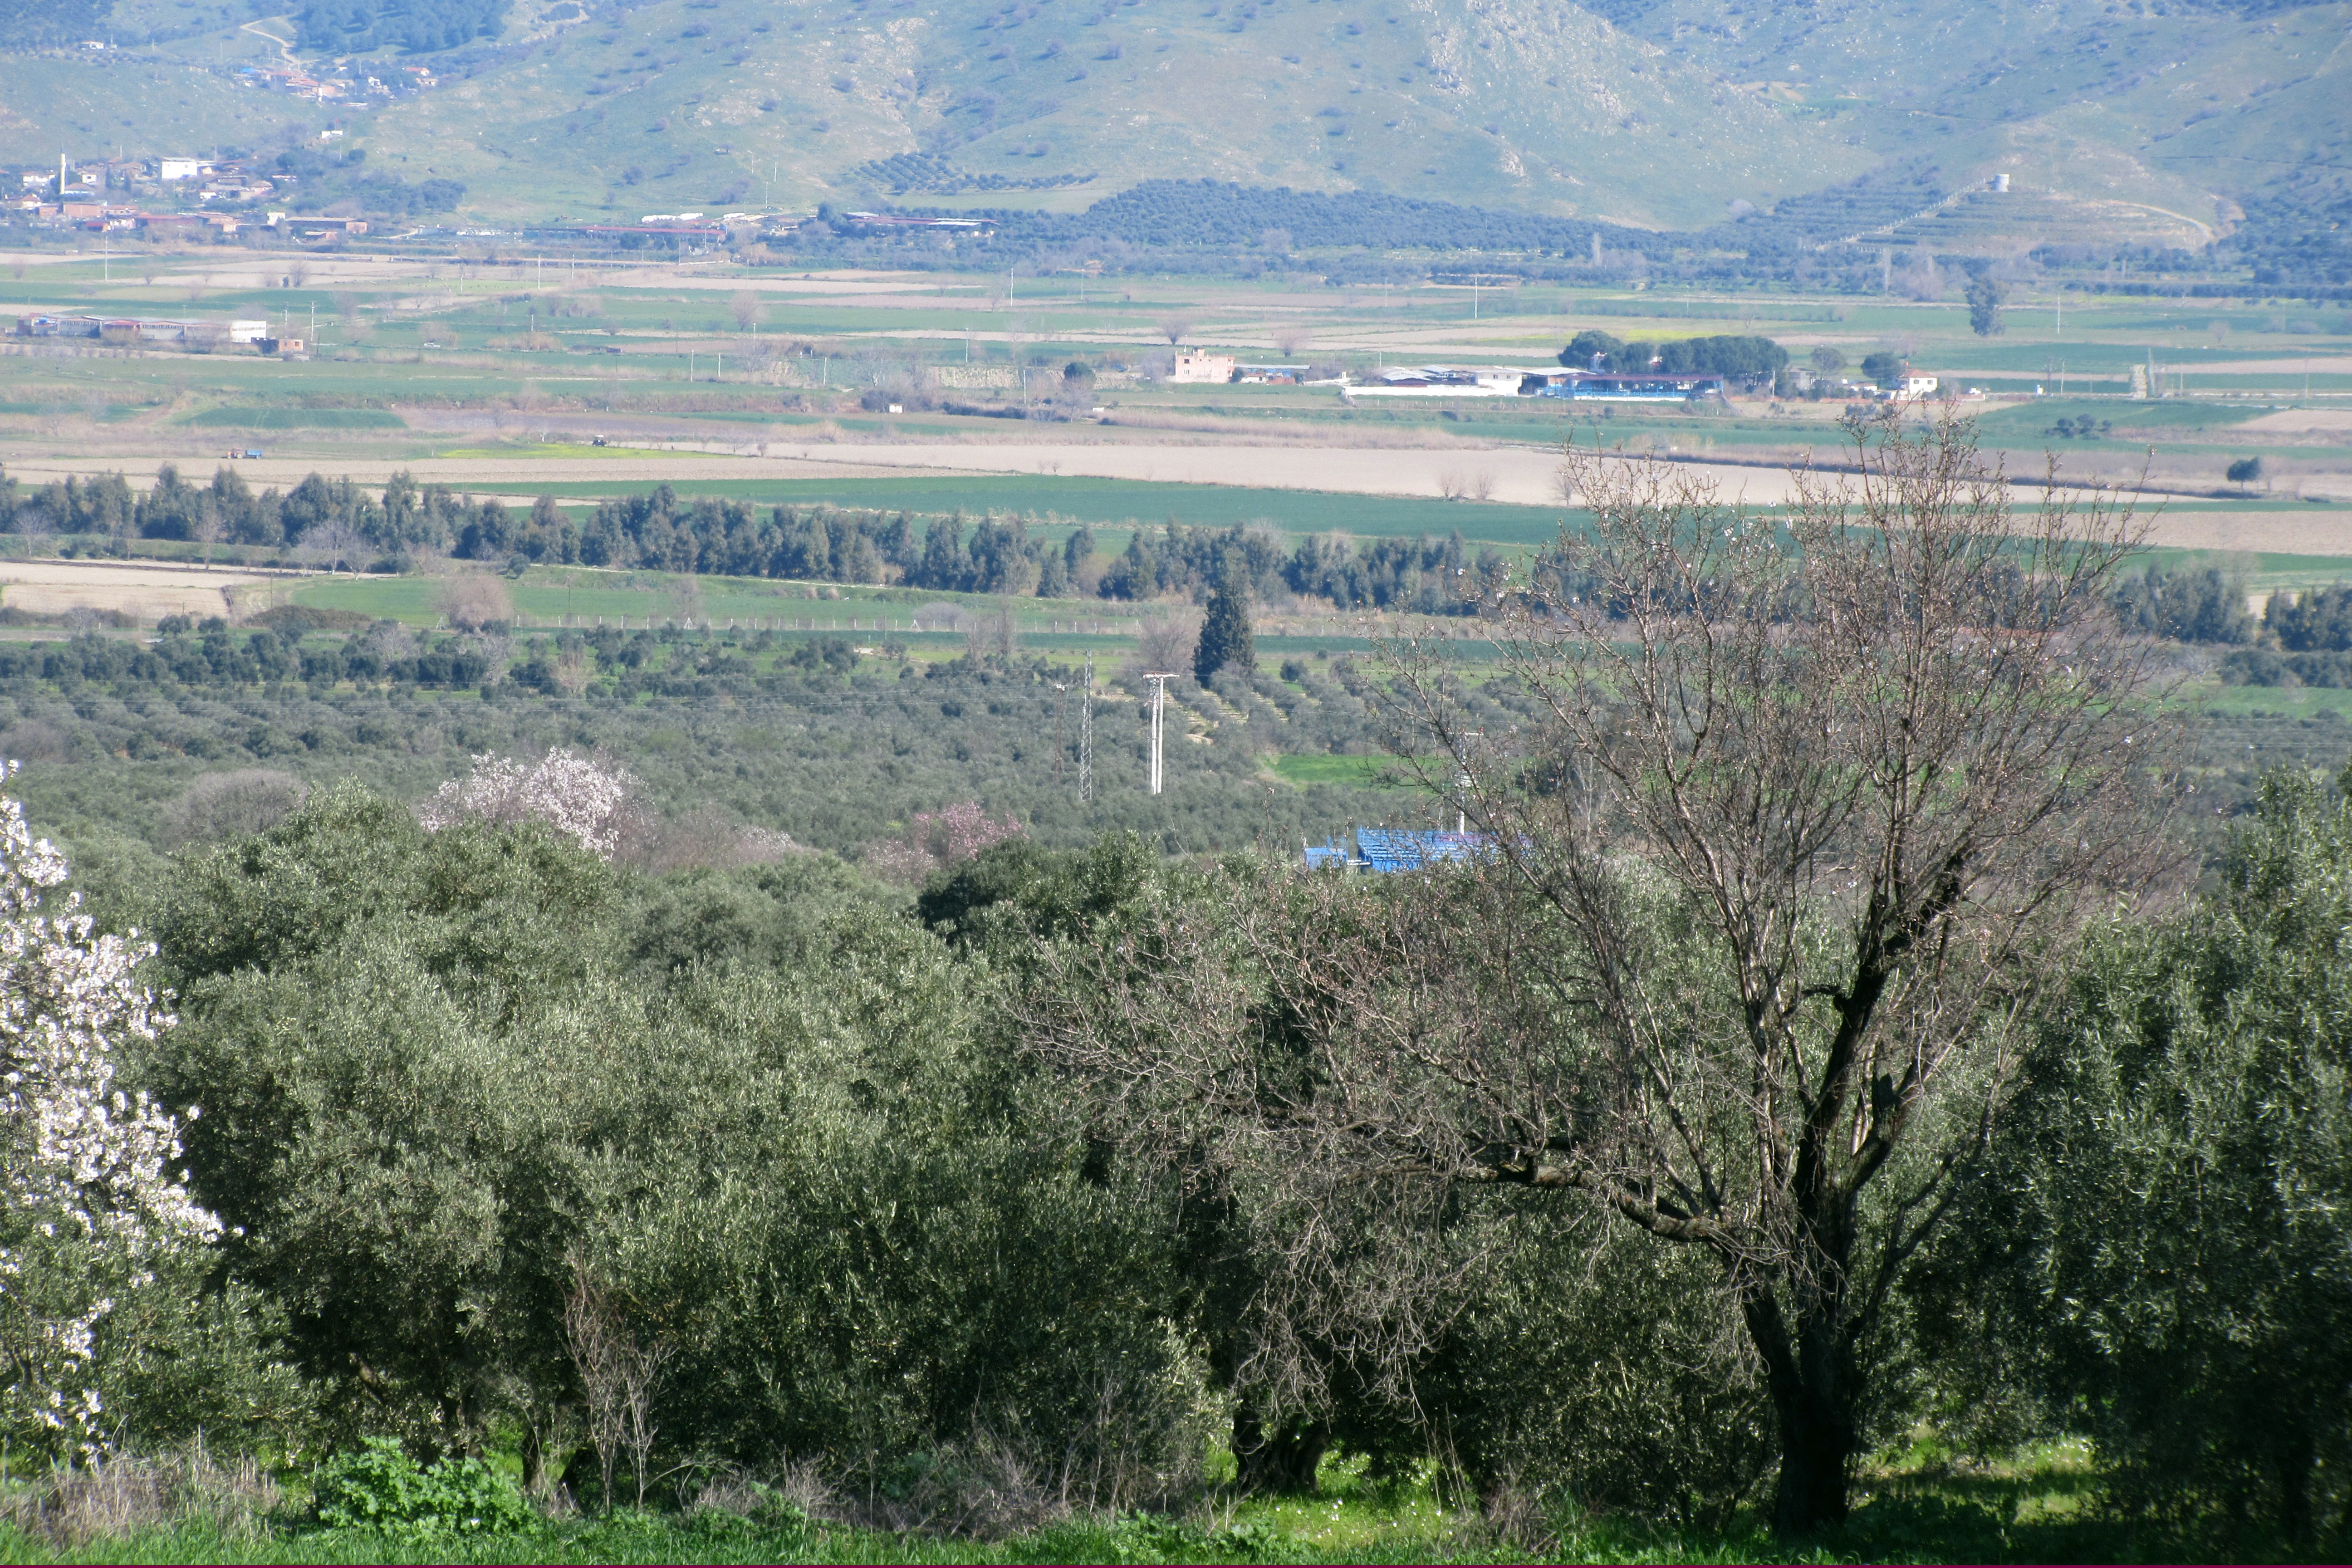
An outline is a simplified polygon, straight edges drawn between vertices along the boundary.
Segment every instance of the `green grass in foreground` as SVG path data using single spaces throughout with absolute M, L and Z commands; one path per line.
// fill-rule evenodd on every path
M 1749 1511 L 1722 1529 L 1679 1531 L 1623 1526 L 1590 1517 L 1561 1516 L 1501 1538 L 1475 1514 L 1439 1495 L 1428 1474 L 1387 1483 L 1365 1476 L 1360 1460 L 1327 1461 L 1314 1495 L 1243 1500 L 1191 1521 L 1146 1516 L 1076 1520 L 995 1541 L 891 1533 L 809 1523 L 786 1511 L 765 1515 L 618 1513 L 610 1518 L 552 1521 L 504 1535 L 320 1532 L 273 1522 L 257 1533 L 226 1535 L 209 1523 L 89 1538 L 69 1548 L 0 1525 L 0 1563 L 1612 1563 L 2106 1562 L 2180 1557 L 2187 1543 L 2138 1536 L 2094 1511 L 2095 1474 L 2079 1446 L 2035 1449 L 2005 1465 L 1961 1469 L 1933 1452 L 1913 1451 L 1894 1466 L 1865 1471 L 1853 1514 L 1843 1528 L 1808 1541 L 1776 1539 Z

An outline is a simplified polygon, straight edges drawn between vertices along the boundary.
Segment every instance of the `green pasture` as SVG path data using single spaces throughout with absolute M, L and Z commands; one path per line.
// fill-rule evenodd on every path
M 1361 755 L 1286 753 L 1273 759 L 1268 766 L 1283 781 L 1296 786 L 1317 783 L 1341 784 L 1362 787 L 1375 787 L 1398 784 L 1395 759 L 1385 755 Z
M 2263 714 L 2293 719 L 2309 719 L 2326 712 L 2352 720 L 2352 689 L 2303 687 L 2215 686 L 2199 690 L 2195 699 L 2206 711 L 2224 715 Z
M 1566 510 L 1496 503 L 1071 477 L 1032 476 L 937 477 L 775 480 L 668 480 L 680 496 L 750 501 L 762 506 L 828 503 L 843 508 L 937 515 L 958 512 L 1024 515 L 1074 524 L 1156 527 L 1171 520 L 1188 526 L 1266 525 L 1291 535 L 1339 531 L 1360 537 L 1443 537 L 1458 530 L 1469 542 L 1521 547 L 1542 546 L 1556 537 Z M 643 481 L 603 482 L 581 480 L 529 486 L 530 493 L 581 501 L 641 492 L 653 488 Z M 507 491 L 510 487 L 488 482 L 474 488 L 484 493 Z
M 1091 599 L 1016 599 L 906 588 L 562 567 L 532 569 L 506 584 L 521 626 L 623 625 L 635 628 L 678 621 L 866 640 L 884 637 L 905 644 L 916 654 L 961 652 L 964 634 L 921 612 L 936 605 L 992 616 L 1011 609 L 1024 647 L 1035 650 L 1120 658 L 1135 647 L 1134 624 L 1150 606 Z M 440 624 L 445 581 L 428 576 L 336 576 L 300 581 L 281 601 L 305 607 L 350 613 L 423 627 Z M 1287 636 L 1276 629 L 1291 618 L 1267 616 L 1255 640 L 1261 664 L 1371 652 L 1375 637 L 1307 630 Z M 1465 664 L 1489 663 L 1496 656 L 1491 642 L 1465 637 L 1447 644 Z
M 875 618 L 894 619 L 902 633 L 910 618 L 908 604 L 952 597 L 841 585 L 836 601 L 818 600 L 811 584 L 766 580 L 567 569 L 558 573 L 534 571 L 508 585 L 520 620 L 526 625 L 586 625 L 674 621 L 781 623 L 777 628 L 884 634 L 872 625 Z M 289 598 L 296 605 L 355 613 L 421 626 L 436 625 L 441 618 L 442 580 L 423 576 L 338 577 L 305 582 Z
M 268 406 L 221 406 L 205 410 L 180 422 L 191 426 L 260 430 L 320 429 L 325 430 L 405 430 L 406 423 L 399 415 L 383 409 L 271 405 Z

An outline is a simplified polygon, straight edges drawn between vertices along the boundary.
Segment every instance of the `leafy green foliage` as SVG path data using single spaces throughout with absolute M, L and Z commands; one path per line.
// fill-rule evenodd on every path
M 1549 1508 L 1663 1522 L 1690 1533 L 1722 1531 L 1769 1473 L 1776 1449 L 1770 1408 L 1757 1372 L 1739 1363 L 1710 1263 L 1682 1254 L 1664 1254 L 1632 1237 L 1531 1205 L 1513 1205 L 1514 1257 L 1479 1294 L 1418 1380 L 1422 1398 L 1479 1490 L 1509 1487 L 1545 1500 Z
M 510 1478 L 479 1458 L 445 1455 L 429 1467 L 419 1467 L 395 1438 L 370 1437 L 359 1450 L 337 1455 L 320 1467 L 313 1478 L 314 1513 L 325 1528 L 383 1531 L 418 1530 L 471 1534 L 495 1534 L 519 1530 L 535 1517 Z
M 2011 1113 L 2009 1132 L 1943 1263 L 1922 1272 L 1921 1332 L 1952 1363 L 1953 1419 L 2000 1443 L 2038 1425 L 2076 1426 L 2095 1438 L 2114 1505 L 2218 1551 L 2245 1552 L 2275 1539 L 2296 1555 L 2340 1552 L 2346 1540 L 2352 1284 L 2340 1215 L 2352 1196 L 2352 978 L 2340 947 L 2352 916 L 2352 805 L 2306 775 L 2283 770 L 2269 780 L 2258 815 L 2232 842 L 2215 895 L 2164 926 L 2112 929 L 2089 953 L 2065 1005 L 2048 1020 Z
M 2246 606 L 2246 591 L 2242 580 L 2228 577 L 2216 569 L 2168 573 L 2152 566 L 2139 577 L 2120 579 L 2113 598 L 2119 623 L 2128 631 L 2182 641 L 2237 645 L 2253 641 L 2259 626 Z
M 2004 331 L 2000 317 L 2000 310 L 2005 299 L 2005 289 L 1987 271 L 1979 270 L 1971 276 L 1966 287 L 1965 293 L 1972 332 L 1980 337 L 1997 335 Z
M 1229 567 L 1221 574 L 1210 597 L 1196 647 L 1194 664 L 1196 679 L 1205 684 L 1221 672 L 1229 671 L 1244 675 L 1255 672 L 1255 661 L 1253 633 L 1249 616 L 1246 587 L 1238 570 Z
M 2340 584 L 2297 594 L 2273 594 L 2266 605 L 2265 623 L 2282 647 L 2293 652 L 2341 652 L 2352 648 L 2352 587 Z

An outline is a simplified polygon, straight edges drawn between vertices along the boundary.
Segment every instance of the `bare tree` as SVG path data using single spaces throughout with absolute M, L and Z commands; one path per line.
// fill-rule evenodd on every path
M 1286 325 L 1276 330 L 1272 338 L 1278 351 L 1288 359 L 1295 359 L 1307 347 L 1311 340 L 1308 332 L 1303 326 Z
M 194 539 L 204 545 L 204 561 L 207 566 L 211 563 L 215 548 L 223 539 L 226 529 L 218 504 L 212 495 L 206 494 L 201 501 L 192 531 Z
M 1561 536 L 1556 573 L 1497 608 L 1503 658 L 1541 718 L 1516 741 L 1483 734 L 1441 644 L 1393 646 L 1385 689 L 1393 745 L 1429 791 L 1488 831 L 1485 851 L 1402 888 L 1305 876 L 1278 886 L 1233 884 L 1211 907 L 1156 910 L 1150 934 L 1062 956 L 1050 968 L 1062 997 L 1031 1004 L 1030 1037 L 1092 1086 L 1135 1142 L 1247 1171 L 1293 1218 L 1272 1245 L 1259 1332 L 1276 1371 L 1313 1335 L 1398 1365 L 1431 1343 L 1447 1266 L 1364 1241 L 1367 1194 L 1388 1191 L 1392 1232 L 1469 1184 L 1552 1194 L 1717 1263 L 1727 1310 L 1765 1375 L 1782 1447 L 1775 1519 L 1798 1532 L 1843 1518 L 1888 1293 L 1986 1145 L 2010 1080 L 2021 1015 L 2065 965 L 2071 936 L 2090 912 L 2147 888 L 2169 860 L 2157 830 L 2173 733 L 2148 696 L 2149 649 L 2116 637 L 2106 595 L 2138 536 L 2127 506 L 2062 497 L 2021 518 L 1961 421 L 1907 435 L 1892 415 L 1851 426 L 1856 479 L 1801 475 L 1787 526 L 1722 505 L 1685 468 L 1589 454 L 1569 458 L 1591 530 Z
M 730 299 L 730 309 L 737 329 L 749 331 L 763 316 L 762 301 L 756 290 L 743 289 L 736 292 Z
M 597 1451 L 604 1507 L 611 1509 L 617 1457 L 625 1450 L 630 1455 L 638 1508 L 644 1507 L 652 1449 L 657 1434 L 652 1405 L 668 1354 L 667 1345 L 640 1346 L 623 1322 L 616 1305 L 581 1257 L 572 1258 L 573 1285 L 565 1300 L 565 1341 L 586 1403 L 590 1435 Z
M 1181 315 L 1172 315 L 1162 319 L 1156 324 L 1156 330 L 1172 345 L 1180 344 L 1183 338 L 1192 332 L 1193 324 L 1190 319 Z
M 477 571 L 452 575 L 437 595 L 438 605 L 453 627 L 464 631 L 475 631 L 512 622 L 515 609 L 504 585 L 492 576 Z

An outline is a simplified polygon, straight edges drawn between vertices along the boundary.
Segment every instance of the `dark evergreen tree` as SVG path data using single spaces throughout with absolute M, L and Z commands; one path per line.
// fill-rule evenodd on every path
M 1204 684 L 1221 669 L 1231 668 L 1240 672 L 1255 671 L 1254 636 L 1249 616 L 1247 585 L 1237 564 L 1228 558 L 1212 594 L 1195 652 L 1195 675 Z
M 1971 328 L 1978 336 L 1998 335 L 2004 331 L 2000 319 L 2000 309 L 2004 300 L 2004 291 L 2000 284 L 1987 273 L 1979 271 L 1972 277 L 1966 289 Z

